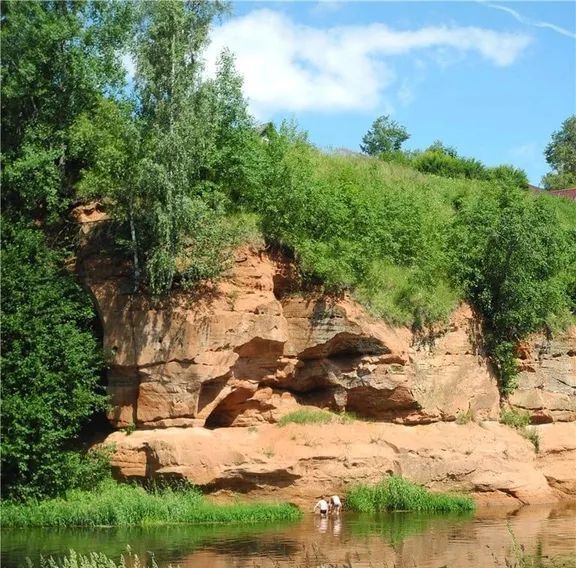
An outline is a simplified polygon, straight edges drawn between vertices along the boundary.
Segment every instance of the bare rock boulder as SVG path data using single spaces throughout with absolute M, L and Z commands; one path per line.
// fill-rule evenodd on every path
M 518 387 L 509 398 L 510 403 L 519 410 L 529 412 L 533 423 L 538 424 L 554 422 L 566 422 L 576 420 L 576 327 L 572 326 L 564 333 L 548 338 L 542 335 L 536 335 L 520 344 L 517 349 L 518 362 L 520 370 L 518 378 Z

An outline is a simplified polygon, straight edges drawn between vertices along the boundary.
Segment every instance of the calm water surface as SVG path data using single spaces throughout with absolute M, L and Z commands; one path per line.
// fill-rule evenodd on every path
M 505 567 L 505 558 L 512 558 L 513 538 L 530 553 L 544 557 L 571 557 L 576 568 L 576 509 L 554 509 L 539 507 L 525 507 L 512 513 L 501 510 L 488 510 L 467 517 L 423 516 L 410 514 L 360 515 L 344 512 L 340 519 L 323 520 L 310 516 L 295 524 L 252 527 L 243 526 L 215 527 L 181 526 L 138 529 L 56 530 L 27 530 L 5 529 L 1 532 L 1 559 L 3 568 L 24 566 L 26 557 L 30 557 L 37 565 L 40 555 L 60 555 L 71 548 L 80 552 L 101 551 L 118 559 L 128 543 L 138 555 L 148 556 L 153 552 L 159 565 L 164 567 L 171 563 L 186 568 L 318 567 L 327 564 L 349 564 L 356 568 L 370 567 L 469 568 Z

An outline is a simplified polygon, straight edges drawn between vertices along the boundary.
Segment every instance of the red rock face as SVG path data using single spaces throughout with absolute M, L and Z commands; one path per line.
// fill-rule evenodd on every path
M 548 338 L 542 335 L 536 335 L 521 344 L 517 352 L 520 371 L 518 378 L 518 387 L 510 397 L 510 404 L 519 410 L 530 412 L 532 424 L 540 424 L 560 421 L 567 422 L 576 421 L 576 327 L 573 326 L 564 333 Z
M 93 294 L 103 328 L 104 346 L 110 361 L 108 388 L 113 404 L 108 418 L 117 429 L 134 424 L 140 429 L 129 436 L 117 431 L 106 439 L 117 447 L 111 464 L 119 478 L 185 478 L 211 492 L 238 491 L 304 503 L 328 490 L 343 491 L 349 483 L 377 481 L 386 472 L 398 473 L 432 488 L 475 492 L 477 501 L 527 503 L 572 499 L 576 494 L 574 470 L 576 423 L 535 426 L 540 436 L 540 455 L 517 431 L 497 423 L 500 404 L 497 384 L 484 355 L 479 323 L 467 305 L 459 306 L 446 326 L 425 337 L 372 318 L 348 296 L 337 300 L 298 290 L 291 265 L 257 247 L 238 250 L 233 269 L 218 285 L 193 293 L 178 292 L 159 303 L 133 293 L 128 268 L 101 253 L 90 238 L 91 220 L 81 230 L 87 242 L 76 268 Z M 529 410 L 535 423 L 575 420 L 576 329 L 544 344 L 538 337 L 519 346 L 520 386 L 508 401 L 515 407 Z M 274 426 L 280 417 L 303 406 L 351 412 L 377 423 L 332 424 L 324 426 Z M 446 424 L 462 414 L 472 417 L 478 424 Z
M 350 411 L 366 418 L 399 423 L 414 424 L 456 419 L 457 414 L 470 411 L 480 418 L 498 418 L 499 401 L 496 380 L 488 368 L 475 334 L 476 324 L 469 307 L 463 306 L 455 312 L 449 326 L 430 341 L 423 341 L 406 328 L 395 328 L 375 319 L 349 297 L 334 300 L 315 293 L 293 293 L 292 266 L 255 247 L 238 250 L 232 272 L 216 286 L 195 294 L 175 293 L 160 303 L 130 293 L 131 283 L 126 268 L 98 255 L 85 257 L 81 272 L 97 303 L 104 332 L 104 348 L 111 362 L 107 385 L 114 406 L 108 417 L 118 429 L 131 424 L 147 427 L 205 425 L 213 427 L 240 426 L 276 421 L 284 414 L 305 405 L 339 411 Z

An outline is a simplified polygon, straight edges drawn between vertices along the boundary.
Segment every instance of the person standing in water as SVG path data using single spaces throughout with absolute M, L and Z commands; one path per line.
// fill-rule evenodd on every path
M 340 500 L 339 496 L 335 495 L 333 495 L 330 499 L 330 505 L 329 509 L 335 516 L 339 516 L 342 506 L 341 500 Z
M 328 515 L 329 506 L 327 501 L 323 495 L 318 502 L 316 504 L 313 510 L 314 513 L 318 509 L 319 509 L 321 517 L 327 517 Z

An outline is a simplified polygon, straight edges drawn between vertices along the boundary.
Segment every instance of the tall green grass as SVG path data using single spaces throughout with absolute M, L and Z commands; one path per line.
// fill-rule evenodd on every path
M 279 419 L 278 424 L 281 427 L 291 423 L 300 424 L 326 424 L 335 422 L 342 423 L 347 423 L 351 422 L 355 419 L 354 416 L 348 413 L 337 414 L 327 411 L 319 410 L 299 409 L 301 410 L 294 411 L 283 416 Z
M 104 553 L 94 552 L 87 554 L 81 554 L 72 549 L 63 558 L 45 557 L 41 557 L 38 564 L 40 568 L 145 568 L 158 568 L 158 564 L 151 552 L 149 561 L 131 552 L 129 546 L 126 553 L 121 555 L 118 562 Z M 27 557 L 27 568 L 34 568 L 35 564 Z M 172 563 L 167 567 L 172 568 Z
M 359 512 L 405 511 L 433 513 L 438 512 L 465 512 L 474 510 L 474 503 L 472 499 L 464 496 L 441 493 L 434 493 L 397 475 L 393 475 L 372 486 L 361 484 L 354 486 L 347 492 L 346 499 L 347 508 Z
M 107 481 L 93 491 L 71 491 L 63 498 L 59 498 L 21 503 L 3 502 L 0 507 L 2 527 L 56 527 L 135 526 L 182 523 L 257 523 L 277 521 L 293 521 L 300 518 L 301 512 L 294 506 L 287 504 L 261 503 L 245 503 L 239 502 L 228 505 L 218 505 L 209 501 L 197 490 L 192 488 L 180 490 L 165 489 L 155 491 L 150 493 L 139 487 Z

